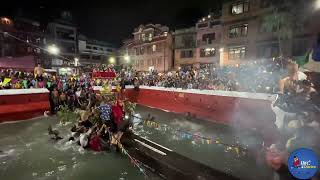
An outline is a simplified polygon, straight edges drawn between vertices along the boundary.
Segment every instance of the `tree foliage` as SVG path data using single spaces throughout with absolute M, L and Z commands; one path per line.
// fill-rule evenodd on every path
M 303 12 L 304 8 L 302 0 L 291 1 L 283 0 L 270 0 L 272 12 L 268 14 L 264 17 L 262 27 L 268 32 L 275 32 L 279 44 L 279 48 L 280 56 L 283 56 L 283 44 L 287 40 L 289 40 L 293 38 L 294 34 L 302 29 L 305 20 L 302 12 Z

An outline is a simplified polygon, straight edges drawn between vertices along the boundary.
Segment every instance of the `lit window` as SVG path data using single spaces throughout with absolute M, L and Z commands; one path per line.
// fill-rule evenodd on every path
M 164 36 L 167 36 L 168 34 L 168 32 L 164 32 Z
M 243 47 L 237 47 L 229 48 L 229 59 L 231 60 L 235 60 L 244 59 L 246 55 L 246 47 L 242 46 Z
M 148 40 L 151 41 L 152 41 L 153 36 L 151 32 L 148 37 Z
M 152 51 L 155 52 L 156 52 L 156 45 L 154 45 L 156 44 L 152 45 Z
M 249 1 L 247 0 L 246 1 L 242 1 L 241 3 L 241 1 L 237 3 L 233 4 L 232 5 L 231 9 L 231 13 L 235 15 L 245 13 L 243 12 L 248 12 L 249 10 Z
M 215 48 L 202 48 L 200 51 L 200 57 L 211 57 L 215 56 Z
M 205 44 L 212 44 L 215 39 L 215 33 L 211 33 L 207 34 L 203 34 L 202 38 L 202 42 Z
M 247 36 L 248 30 L 248 24 L 243 24 L 241 25 L 231 26 L 229 32 L 229 37 L 231 38 L 242 37 Z
M 145 41 L 146 39 L 145 34 L 142 34 L 141 37 L 142 41 Z

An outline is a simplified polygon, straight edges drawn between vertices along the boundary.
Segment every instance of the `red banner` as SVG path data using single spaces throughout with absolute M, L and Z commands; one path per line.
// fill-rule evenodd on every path
M 92 78 L 96 78 L 107 79 L 111 79 L 115 77 L 116 77 L 116 73 L 114 72 L 93 72 L 92 74 Z

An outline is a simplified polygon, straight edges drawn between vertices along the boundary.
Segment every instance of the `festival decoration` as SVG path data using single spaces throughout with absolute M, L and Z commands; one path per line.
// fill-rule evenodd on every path
M 5 78 L 3 82 L 2 81 L 2 86 L 6 86 L 11 80 L 11 78 Z
M 229 152 L 233 151 L 234 152 L 240 157 L 241 154 L 245 154 L 246 152 L 246 148 L 244 148 L 237 144 L 229 144 L 221 142 L 220 138 L 216 137 L 207 137 L 203 136 L 200 132 L 196 132 L 194 133 L 187 131 L 173 128 L 165 124 L 162 124 L 153 120 L 143 120 L 143 124 L 150 128 L 155 128 L 153 129 L 159 130 L 163 132 L 170 131 L 177 137 L 180 139 L 185 140 L 190 140 L 192 144 L 196 144 L 198 143 L 210 145 L 212 144 L 225 146 L 225 152 Z M 134 116 L 136 118 L 140 118 L 135 116 Z

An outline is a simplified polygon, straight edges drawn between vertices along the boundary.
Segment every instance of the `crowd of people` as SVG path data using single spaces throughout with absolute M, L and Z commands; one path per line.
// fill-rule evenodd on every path
M 0 89 L 13 89 L 46 88 L 50 90 L 50 100 L 52 113 L 56 113 L 62 107 L 66 107 L 72 111 L 76 110 L 80 115 L 75 125 L 72 129 L 72 137 L 68 138 L 72 141 L 76 142 L 84 148 L 90 148 L 95 151 L 109 150 L 112 145 L 117 146 L 118 141 L 122 134 L 129 125 L 123 120 L 125 116 L 125 109 L 123 101 L 114 97 L 114 95 L 101 95 L 94 93 L 93 86 L 100 86 L 109 87 L 109 92 L 111 86 L 117 86 L 121 89 L 125 89 L 125 85 L 133 85 L 138 89 L 140 85 L 149 86 L 155 86 L 172 88 L 195 89 L 223 90 L 226 91 L 241 91 L 259 93 L 276 93 L 280 96 L 274 105 L 285 115 L 281 120 L 277 120 L 276 125 L 281 135 L 278 142 L 267 151 L 276 154 L 303 146 L 319 149 L 320 141 L 316 139 L 319 135 L 320 124 L 318 116 L 320 111 L 319 106 L 320 102 L 318 93 L 304 73 L 300 72 L 297 64 L 289 60 L 285 65 L 281 65 L 275 61 L 269 62 L 261 61 L 229 67 L 215 67 L 207 65 L 200 68 L 194 68 L 192 67 L 164 73 L 158 73 L 157 71 L 147 72 L 136 72 L 129 68 L 118 71 L 113 79 L 95 79 L 86 74 L 79 76 L 68 75 L 60 76 L 45 74 L 43 68 L 39 65 L 35 68 L 33 73 L 10 70 L 0 70 Z M 95 68 L 96 72 L 101 71 L 116 72 L 112 66 L 108 66 L 103 68 Z M 273 158 L 279 158 L 276 156 L 270 156 L 269 161 L 270 165 L 276 169 L 281 168 L 271 162 Z M 281 66 L 287 67 L 284 70 Z
M 120 74 L 121 78 L 125 80 L 127 83 L 134 82 L 134 77 L 139 85 L 165 87 L 171 88 L 194 89 L 221 90 L 226 91 L 258 92 L 263 93 L 274 93 L 277 89 L 278 85 L 278 81 L 285 72 L 281 71 L 280 64 L 275 61 L 254 61 L 250 63 L 233 66 L 223 67 L 219 67 L 211 65 L 204 65 L 200 67 L 190 67 L 180 68 L 176 71 L 172 71 L 165 73 L 158 73 L 157 71 L 145 72 L 123 71 Z

